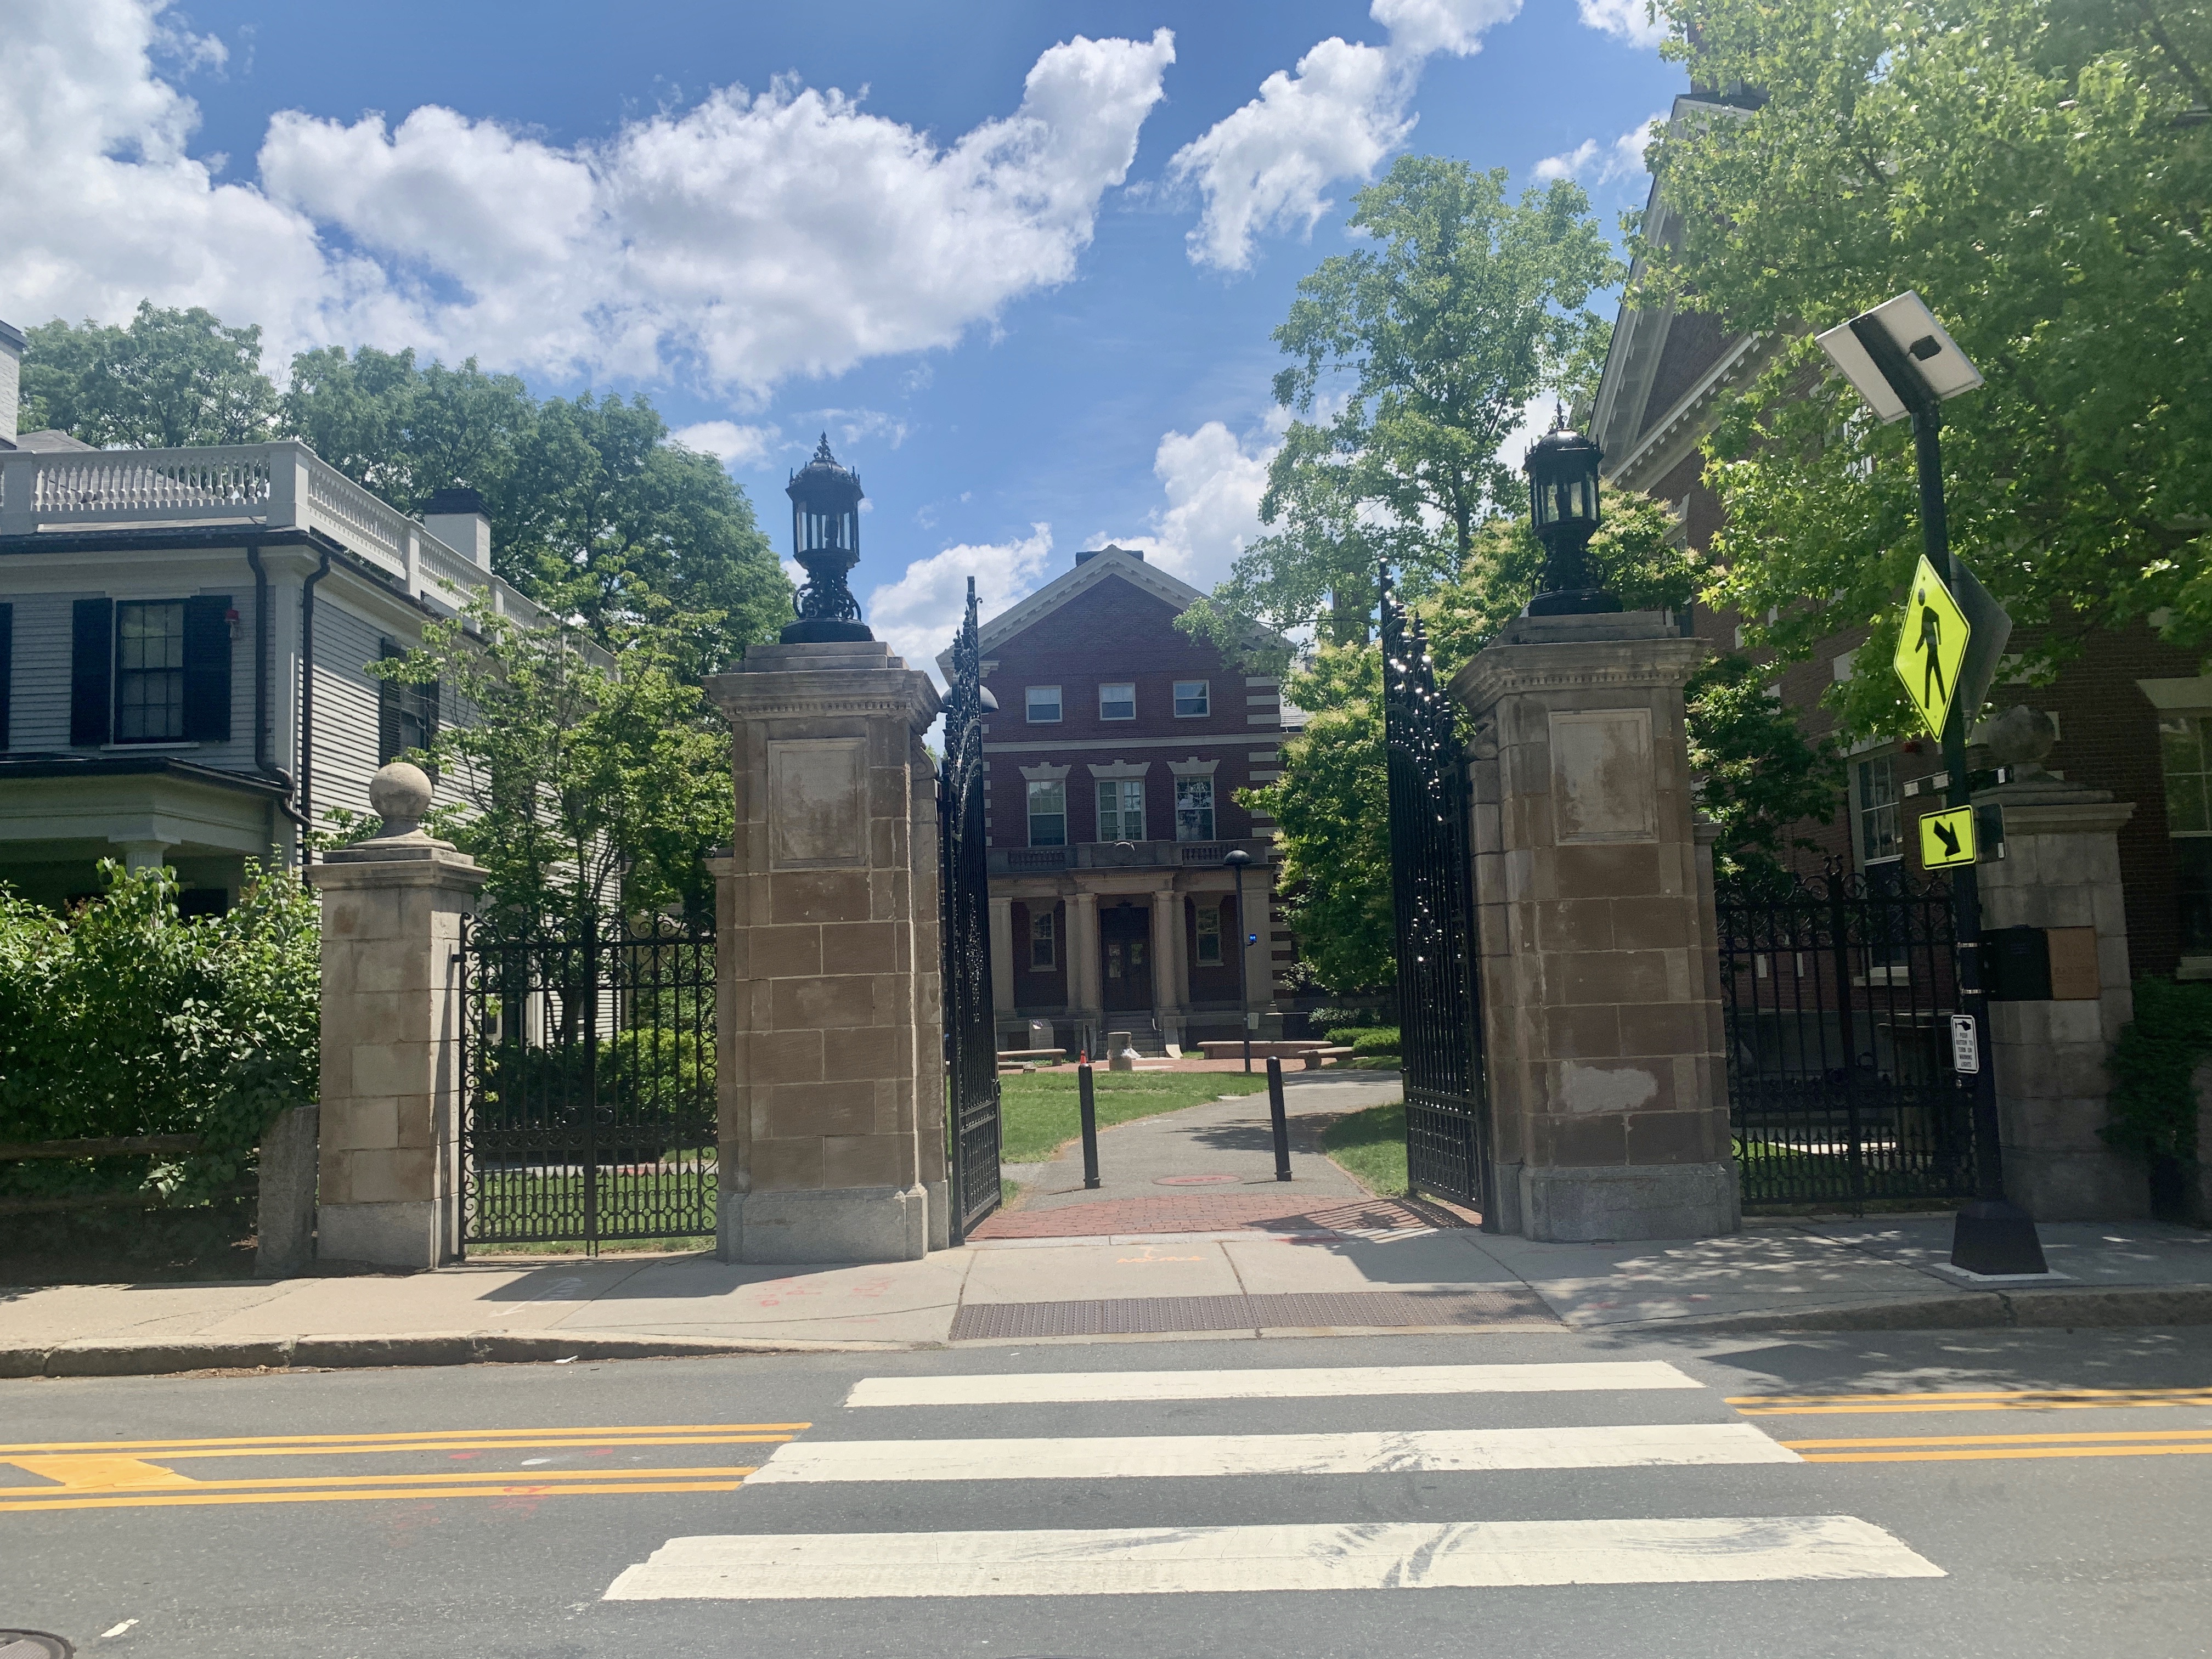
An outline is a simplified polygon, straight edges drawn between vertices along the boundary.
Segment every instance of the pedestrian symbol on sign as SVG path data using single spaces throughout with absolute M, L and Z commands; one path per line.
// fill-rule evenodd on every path
M 1972 630 L 1965 615 L 1930 562 L 1923 556 L 1920 560 L 1908 596 L 1907 609 L 1893 665 L 1929 732 L 1941 741 L 1944 724 L 1956 694 Z

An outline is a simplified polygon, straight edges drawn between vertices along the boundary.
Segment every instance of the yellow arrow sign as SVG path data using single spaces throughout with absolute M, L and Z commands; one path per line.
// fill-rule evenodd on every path
M 1977 855 L 1972 807 L 1964 806 L 1923 814 L 1919 819 L 1920 848 L 1923 867 L 1929 870 L 1975 863 Z
M 1966 655 L 1971 630 L 1965 615 L 1929 560 L 1923 556 L 1919 562 L 1909 595 L 1893 666 L 1929 733 L 1939 740 L 1957 688 L 1959 674 Z

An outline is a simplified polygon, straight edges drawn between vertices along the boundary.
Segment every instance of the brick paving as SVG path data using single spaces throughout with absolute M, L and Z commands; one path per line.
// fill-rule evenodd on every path
M 1369 1198 L 1334 1201 L 1304 1195 L 1204 1192 L 1170 1196 L 1123 1198 L 1038 1210 L 1003 1211 L 991 1216 L 969 1236 L 976 1239 L 1077 1237 L 1127 1234 L 1235 1231 L 1378 1232 L 1417 1228 L 1457 1228 L 1477 1224 L 1470 1212 L 1427 1200 Z

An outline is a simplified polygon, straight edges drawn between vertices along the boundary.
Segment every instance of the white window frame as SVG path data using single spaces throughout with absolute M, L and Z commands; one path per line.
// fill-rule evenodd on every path
M 1133 720 L 1137 718 L 1136 688 L 1134 683 L 1102 683 L 1098 688 L 1098 718 L 1103 721 Z M 1109 690 L 1126 690 L 1128 694 L 1127 700 L 1129 712 L 1125 714 L 1110 714 L 1106 712 Z M 1115 699 L 1117 703 L 1123 700 Z
M 1032 847 L 1063 847 L 1068 845 L 1066 781 L 1065 777 L 1048 781 L 1031 781 L 1027 783 L 1027 805 L 1028 844 Z M 1056 840 L 1041 841 L 1037 838 L 1037 825 L 1040 817 L 1058 819 L 1060 833 Z M 1039 811 L 1040 799 L 1050 800 L 1057 798 L 1057 809 Z
M 1173 686 L 1174 713 L 1176 718 L 1206 718 L 1210 716 L 1210 681 L 1201 680 L 1174 682 Z M 1194 701 L 1200 706 L 1187 712 L 1182 705 L 1188 701 Z M 1185 697 L 1186 688 L 1197 688 L 1195 698 Z
M 1024 695 L 1025 718 L 1028 724 L 1054 724 L 1062 722 L 1064 710 L 1064 701 L 1060 685 L 1026 686 Z M 1051 694 L 1053 713 L 1048 716 L 1041 716 L 1038 712 L 1040 692 Z
M 1904 858 L 1902 789 L 1896 779 L 1896 754 L 1889 752 L 1855 758 L 1851 775 L 1851 832 L 1854 854 L 1862 869 L 1893 862 Z M 1870 815 L 1886 811 L 1889 813 L 1890 850 L 1877 854 L 1869 852 L 1867 834 Z M 1886 802 L 1869 802 L 1866 797 L 1869 769 L 1875 767 L 1887 768 L 1890 794 Z
M 1176 838 L 1178 842 L 1200 843 L 1217 840 L 1218 817 L 1214 781 L 1211 776 L 1177 776 L 1175 781 L 1175 817 Z M 1195 827 L 1186 823 L 1186 811 L 1204 813 L 1204 833 L 1189 833 Z M 1205 793 L 1203 806 L 1185 806 L 1185 791 L 1194 792 L 1200 789 Z
M 1225 965 L 1226 960 L 1223 941 L 1224 935 L 1221 907 L 1218 902 L 1211 905 L 1202 904 L 1196 908 L 1194 965 L 1211 967 Z M 1212 956 L 1206 955 L 1209 940 L 1212 946 Z M 1206 926 L 1211 920 L 1211 929 Z
M 1146 839 L 1145 833 L 1146 805 L 1143 780 L 1102 779 L 1097 782 L 1097 838 L 1101 842 L 1141 842 Z M 1128 825 L 1133 801 L 1135 823 L 1133 831 Z

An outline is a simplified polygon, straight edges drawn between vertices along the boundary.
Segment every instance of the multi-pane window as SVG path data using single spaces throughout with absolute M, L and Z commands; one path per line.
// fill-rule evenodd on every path
M 1214 787 L 1211 778 L 1178 778 L 1176 781 L 1176 827 L 1177 842 L 1205 842 L 1215 838 Z
M 2191 956 L 2212 955 L 2212 715 L 2165 714 L 2160 720 L 2160 750 L 2166 790 L 2168 827 L 2175 860 L 2178 910 L 2183 953 Z
M 1859 763 L 1857 815 L 1862 864 L 1869 864 L 1901 856 L 1899 799 L 1893 757 L 1884 756 Z
M 389 763 L 410 752 L 428 751 L 438 738 L 441 696 L 439 684 L 383 678 L 378 682 L 380 763 Z M 405 655 L 399 646 L 389 639 L 381 641 L 381 657 L 388 661 Z
M 1062 717 L 1061 688 L 1056 685 L 1029 687 L 1025 689 L 1026 717 L 1029 723 L 1059 723 Z
M 1056 968 L 1056 951 L 1055 912 L 1048 908 L 1032 910 L 1030 914 L 1030 968 L 1034 970 L 1049 970 Z
M 114 740 L 118 743 L 174 741 L 184 736 L 185 688 L 185 605 L 180 602 L 124 602 L 116 605 L 117 637 Z
M 1030 781 L 1027 786 L 1029 844 L 1033 847 L 1060 847 L 1067 844 L 1066 781 L 1057 780 L 1048 781 Z
M 1103 781 L 1097 785 L 1098 838 L 1102 842 L 1140 842 L 1146 839 L 1143 781 L 1139 780 Z
M 1175 714 L 1179 717 L 1197 717 L 1207 715 L 1210 711 L 1209 683 L 1205 680 L 1175 682 L 1174 686 Z
M 1223 935 L 1221 910 L 1217 907 L 1202 906 L 1196 910 L 1196 963 L 1202 966 L 1218 966 L 1223 963 Z
M 1134 684 L 1103 684 L 1099 687 L 1099 718 L 1103 720 L 1134 720 L 1136 714 Z

